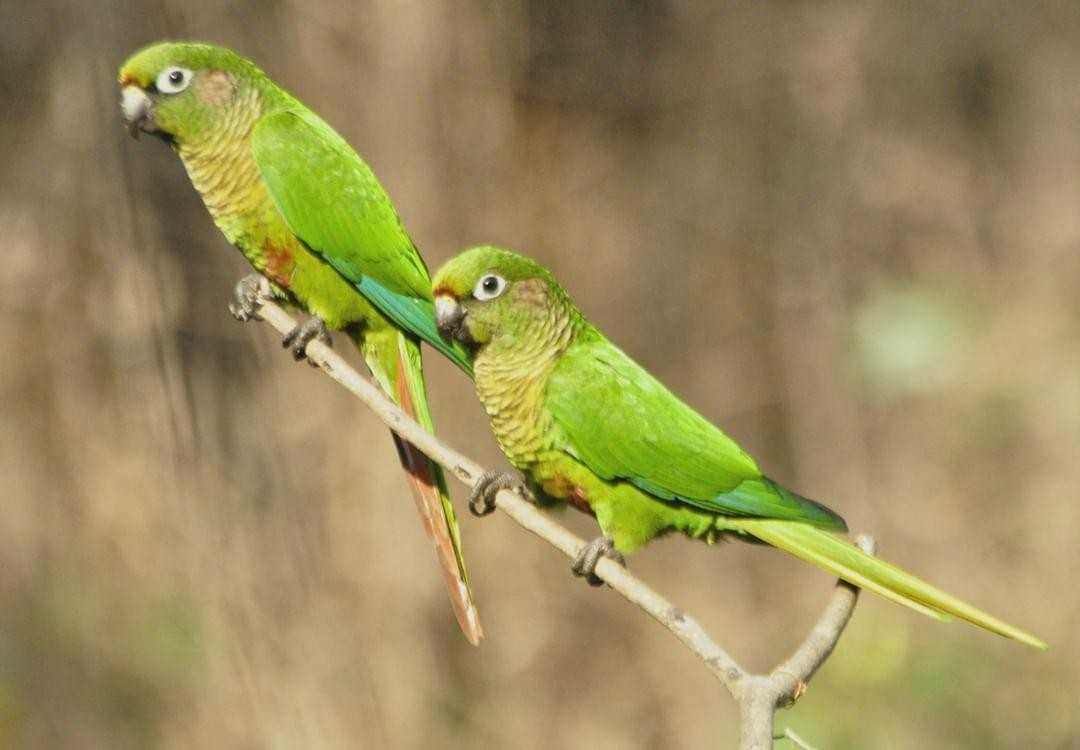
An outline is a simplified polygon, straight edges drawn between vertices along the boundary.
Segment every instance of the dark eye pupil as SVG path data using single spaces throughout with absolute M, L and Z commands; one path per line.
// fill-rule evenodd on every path
M 498 287 L 498 281 L 494 276 L 489 276 L 484 279 L 483 284 L 483 288 L 486 292 L 491 293 L 495 292 Z
M 171 83 L 175 85 L 180 84 L 183 80 L 183 72 L 175 70 L 169 74 L 168 78 Z

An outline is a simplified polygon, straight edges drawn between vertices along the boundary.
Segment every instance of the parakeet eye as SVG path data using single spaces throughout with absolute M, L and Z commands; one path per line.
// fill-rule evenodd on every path
M 478 281 L 473 291 L 473 295 L 477 300 L 484 301 L 495 299 L 505 291 L 506 285 L 506 280 L 502 277 L 495 274 L 487 274 Z
M 173 66 L 164 69 L 157 78 L 155 84 L 157 88 L 161 93 L 170 94 L 178 93 L 187 88 L 192 78 L 192 72 L 186 69 Z

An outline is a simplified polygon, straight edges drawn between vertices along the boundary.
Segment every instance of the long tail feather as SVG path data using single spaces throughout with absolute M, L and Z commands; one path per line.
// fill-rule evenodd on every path
M 727 519 L 729 527 L 744 530 L 758 539 L 816 565 L 853 584 L 878 594 L 885 598 L 940 620 L 952 615 L 995 633 L 1043 650 L 1049 647 L 1044 641 L 950 595 L 938 588 L 901 569 L 865 552 L 854 545 L 832 534 L 803 523 L 762 519 L 733 519 Z
M 469 642 L 476 646 L 484 635 L 469 582 L 462 552 L 458 526 L 441 467 L 412 445 L 395 437 L 402 463 L 406 471 L 417 507 L 427 532 L 434 544 L 439 563 L 458 623 Z M 400 336 L 395 397 L 404 412 L 415 419 L 428 430 L 434 430 L 426 399 L 422 374 L 419 368 L 419 347 L 416 345 L 416 360 L 406 349 L 410 344 L 404 336 Z

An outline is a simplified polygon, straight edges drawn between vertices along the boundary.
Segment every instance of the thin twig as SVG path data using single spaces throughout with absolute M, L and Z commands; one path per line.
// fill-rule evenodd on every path
M 788 739 L 796 749 L 800 750 L 816 750 L 809 743 L 798 735 L 792 730 L 792 729 L 786 728 L 783 736 Z
M 843 580 L 838 581 L 828 605 L 809 634 L 793 655 L 775 669 L 773 673 L 792 675 L 803 683 L 807 683 L 830 654 L 853 612 L 860 589 Z M 876 543 L 873 538 L 865 535 L 859 535 L 855 541 L 856 545 L 869 554 L 876 554 Z M 795 698 L 798 684 L 792 686 L 791 692 L 781 697 L 786 700 Z
M 852 614 L 858 598 L 859 589 L 846 581 L 838 580 L 828 603 L 810 632 L 793 654 L 774 669 L 768 677 L 756 676 L 749 680 L 741 698 L 737 696 L 742 714 L 740 747 L 762 750 L 773 747 L 773 723 L 776 709 L 793 705 L 806 691 L 808 681 L 832 652 Z M 858 547 L 871 554 L 876 553 L 876 543 L 872 537 L 861 535 L 855 540 Z
M 601 557 L 594 572 L 614 590 L 660 623 L 700 658 L 739 703 L 742 722 L 740 748 L 772 748 L 773 717 L 777 708 L 792 705 L 805 690 L 807 681 L 830 654 L 849 619 L 857 599 L 857 588 L 839 580 L 827 607 L 802 645 L 769 676 L 750 674 L 708 636 L 699 623 L 610 558 Z M 365 404 L 398 435 L 414 445 L 471 488 L 484 472 L 479 465 L 451 448 L 412 420 L 330 347 L 315 339 L 306 345 L 308 358 Z M 501 490 L 496 497 L 496 507 L 521 526 L 574 560 L 587 543 L 540 511 L 511 490 Z M 273 301 L 262 299 L 258 315 L 283 335 L 296 327 L 296 321 Z M 858 544 L 871 553 L 874 546 L 872 538 L 860 537 Z

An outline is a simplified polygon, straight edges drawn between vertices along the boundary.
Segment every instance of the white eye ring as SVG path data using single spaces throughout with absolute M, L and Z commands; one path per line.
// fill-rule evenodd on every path
M 156 79 L 155 84 L 159 92 L 166 94 L 174 94 L 179 93 L 186 89 L 192 80 L 192 71 L 176 66 L 171 66 L 162 70 Z
M 489 273 L 480 278 L 473 291 L 473 297 L 478 300 L 482 301 L 486 301 L 494 299 L 500 296 L 505 290 L 507 286 L 506 280 L 497 274 Z

